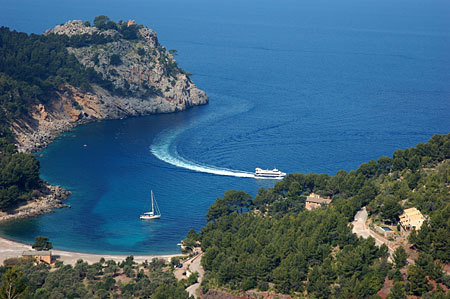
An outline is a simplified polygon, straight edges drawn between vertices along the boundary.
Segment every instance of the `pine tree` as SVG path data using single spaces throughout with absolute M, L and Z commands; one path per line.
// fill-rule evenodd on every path
M 12 268 L 7 270 L 7 271 L 2 277 L 2 282 L 0 288 L 0 298 L 10 299 L 17 298 L 25 298 L 28 296 L 29 290 L 25 284 L 22 279 L 22 272 L 18 271 L 15 267 Z
M 408 269 L 409 292 L 409 293 L 418 296 L 420 296 L 428 291 L 429 287 L 427 283 L 428 282 L 424 272 L 419 266 L 415 265 L 411 265 Z
M 49 250 L 53 248 L 52 243 L 50 242 L 48 237 L 41 236 L 37 236 L 36 238 L 35 236 L 35 242 L 32 246 L 33 249 L 40 250 Z
M 402 246 L 398 246 L 400 247 L 397 247 L 393 254 L 393 257 L 395 265 L 397 269 L 400 269 L 406 265 L 408 256 L 405 250 Z
M 387 299 L 406 299 L 405 288 L 404 290 L 403 283 L 399 282 L 395 282 L 394 285 L 389 294 L 387 297 Z

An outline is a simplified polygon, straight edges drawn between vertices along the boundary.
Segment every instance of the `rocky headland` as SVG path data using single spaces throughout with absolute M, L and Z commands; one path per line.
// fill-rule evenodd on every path
M 69 196 L 70 192 L 67 190 L 59 186 L 52 186 L 47 183 L 43 182 L 42 188 L 38 191 L 37 191 L 34 199 L 27 202 L 26 204 L 19 207 L 12 211 L 6 212 L 0 211 L 0 223 L 12 220 L 20 219 L 39 215 L 52 212 L 57 209 L 69 206 L 63 202 Z
M 17 147 L 20 152 L 31 153 L 45 147 L 62 132 L 67 131 L 78 125 L 101 120 L 182 111 L 191 107 L 208 103 L 208 98 L 204 91 L 197 88 L 185 71 L 179 68 L 174 58 L 175 50 L 168 50 L 159 44 L 156 32 L 141 25 L 137 25 L 132 21 L 115 23 L 109 21 L 110 28 L 92 26 L 87 22 L 75 20 L 45 31 L 44 36 L 53 35 L 70 41 L 66 49 L 85 69 L 91 71 L 97 79 L 90 82 L 89 86 L 75 86 L 66 82 L 53 92 L 50 100 L 35 103 L 28 108 L 28 114 L 10 121 L 10 127 L 15 134 Z M 0 213 L 0 222 L 42 214 L 66 206 L 63 201 L 70 194 L 61 187 L 42 182 L 42 188 L 35 193 L 40 193 L 24 205 L 12 211 Z
M 66 131 L 80 124 L 106 119 L 114 119 L 123 117 L 182 111 L 190 107 L 209 103 L 207 95 L 192 82 L 188 74 L 178 67 L 172 53 L 160 45 L 156 34 L 153 30 L 140 26 L 137 30 L 138 38 L 130 40 L 123 38 L 119 32 L 113 29 L 103 30 L 87 25 L 81 21 L 75 20 L 48 30 L 44 34 L 65 35 L 72 38 L 78 36 L 86 38 L 86 35 L 109 37 L 110 42 L 94 43 L 79 47 L 67 47 L 67 51 L 73 54 L 84 67 L 93 69 L 107 82 L 112 83 L 112 90 L 108 90 L 96 84 L 91 84 L 90 90 L 86 92 L 79 88 L 66 84 L 62 86 L 53 100 L 45 104 L 39 104 L 32 107 L 28 117 L 12 122 L 12 128 L 15 133 L 19 150 L 25 152 L 32 152 L 44 147 L 61 132 Z M 133 21 L 128 21 L 129 26 L 136 26 Z

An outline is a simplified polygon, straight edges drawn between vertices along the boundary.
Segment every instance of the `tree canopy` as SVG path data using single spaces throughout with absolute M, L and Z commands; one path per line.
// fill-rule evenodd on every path
M 49 250 L 53 248 L 53 246 L 48 237 L 42 236 L 37 236 L 36 238 L 35 236 L 35 241 L 33 245 L 32 246 L 33 249 L 38 250 Z
M 33 260 L 20 258 L 5 261 L 5 266 L 0 266 L 1 283 L 0 290 L 0 298 L 112 298 L 189 298 L 189 294 L 185 290 L 185 285 L 176 281 L 172 272 L 167 271 L 165 261 L 156 259 L 140 264 L 135 263 L 131 256 L 119 266 L 115 261 L 102 259 L 98 263 L 89 264 L 82 260 L 78 260 L 74 266 L 66 265 L 62 262 L 57 262 L 53 269 L 44 264 L 35 264 Z

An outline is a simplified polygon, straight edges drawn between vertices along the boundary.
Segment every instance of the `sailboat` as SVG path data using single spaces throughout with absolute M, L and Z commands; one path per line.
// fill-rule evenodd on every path
M 153 191 L 151 191 L 151 198 L 152 210 L 149 212 L 145 212 L 144 214 L 140 215 L 140 219 L 146 220 L 153 219 L 157 219 L 161 217 L 161 213 L 158 206 L 155 197 L 154 199 Z

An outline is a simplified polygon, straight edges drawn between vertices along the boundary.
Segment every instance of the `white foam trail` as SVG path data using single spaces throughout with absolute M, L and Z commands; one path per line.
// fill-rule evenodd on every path
M 249 172 L 242 171 L 216 167 L 214 166 L 202 165 L 198 163 L 188 160 L 180 156 L 176 150 L 176 148 L 172 148 L 173 142 L 178 135 L 185 130 L 182 129 L 178 131 L 170 133 L 171 132 L 166 132 L 160 135 L 151 146 L 151 152 L 159 159 L 165 162 L 175 166 L 187 169 L 198 172 L 208 173 L 217 175 L 238 177 L 249 178 L 255 178 L 254 174 Z
M 255 177 L 254 173 L 245 171 L 223 168 L 197 163 L 184 158 L 178 153 L 175 140 L 182 133 L 188 129 L 200 124 L 215 119 L 228 117 L 247 112 L 253 108 L 253 104 L 243 99 L 240 99 L 237 105 L 221 107 L 220 110 L 215 109 L 215 112 L 202 119 L 198 119 L 194 124 L 177 129 L 169 130 L 161 132 L 156 138 L 150 148 L 152 154 L 159 159 L 174 166 L 183 168 L 198 172 L 208 173 L 217 175 L 260 179 L 277 180 L 282 178 L 273 178 Z

